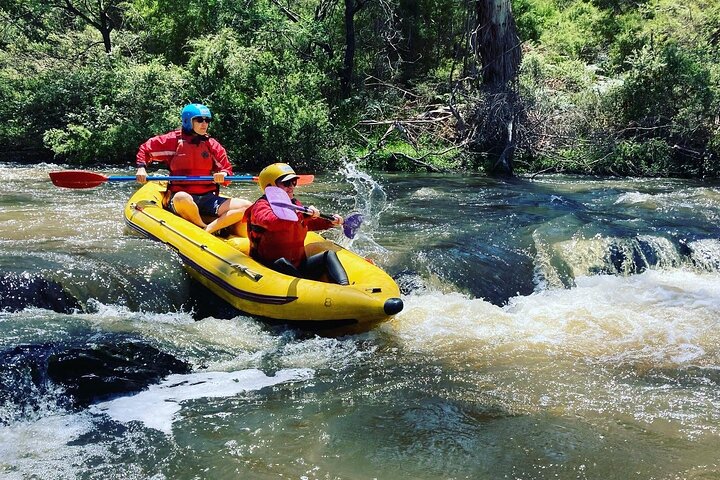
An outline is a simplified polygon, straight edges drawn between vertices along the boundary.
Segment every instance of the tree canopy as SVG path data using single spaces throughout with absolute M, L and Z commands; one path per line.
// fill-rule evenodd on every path
M 558 171 L 600 174 L 704 177 L 718 175 L 720 91 L 720 4 L 713 0 L 680 3 L 667 0 L 349 0 L 183 0 L 106 0 L 95 2 L 72 0 L 0 0 L 0 109 L 7 121 L 1 133 L 6 159 L 63 161 L 74 164 L 132 164 L 137 147 L 148 137 L 178 127 L 180 108 L 189 101 L 209 104 L 217 119 L 211 131 L 228 149 L 233 163 L 241 170 L 253 171 L 271 161 L 284 160 L 302 168 L 327 169 L 348 157 L 371 168 L 398 170 L 466 170 L 504 173 Z

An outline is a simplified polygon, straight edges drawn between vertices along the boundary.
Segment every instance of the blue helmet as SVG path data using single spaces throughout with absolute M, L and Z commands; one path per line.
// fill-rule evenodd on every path
M 182 110 L 181 115 L 181 121 L 183 130 L 191 131 L 193 130 L 192 123 L 192 118 L 197 117 L 203 117 L 212 118 L 212 114 L 209 108 L 202 104 L 195 103 L 186 105 Z

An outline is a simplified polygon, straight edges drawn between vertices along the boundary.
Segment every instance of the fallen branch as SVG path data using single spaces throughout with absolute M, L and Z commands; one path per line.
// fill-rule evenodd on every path
M 421 159 L 429 155 L 429 154 L 424 155 L 419 158 L 415 158 L 408 155 L 404 153 L 398 152 L 392 152 L 391 155 L 393 158 L 401 157 L 427 169 L 432 172 L 439 173 L 443 172 L 443 170 L 438 168 L 431 164 L 422 161 Z

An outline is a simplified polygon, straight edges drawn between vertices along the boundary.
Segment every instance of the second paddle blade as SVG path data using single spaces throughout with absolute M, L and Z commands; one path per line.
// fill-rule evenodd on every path
M 63 171 L 56 171 L 48 173 L 53 184 L 59 187 L 80 189 L 87 188 L 94 188 L 108 181 L 108 177 L 107 176 L 97 173 L 79 170 L 67 170 Z

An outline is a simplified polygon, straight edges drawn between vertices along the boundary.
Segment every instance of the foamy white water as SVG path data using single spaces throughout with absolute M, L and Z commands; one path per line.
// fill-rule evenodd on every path
M 173 424 L 181 410 L 183 402 L 206 398 L 228 397 L 241 393 L 283 383 L 302 381 L 312 378 L 314 371 L 307 369 L 295 369 L 281 370 L 269 377 L 257 368 L 234 372 L 202 372 L 187 374 L 176 374 L 170 375 L 157 385 L 152 385 L 146 390 L 131 396 L 126 396 L 93 405 L 89 411 L 96 413 L 107 414 L 114 420 L 125 423 L 134 421 L 142 422 L 146 427 L 158 430 L 171 436 Z
M 481 299 L 472 299 L 457 293 L 447 294 L 429 292 L 406 298 L 406 307 L 388 327 L 408 346 L 437 354 L 446 348 L 453 349 L 459 344 L 481 344 L 488 352 L 502 354 L 509 348 L 540 351 L 580 358 L 613 361 L 644 358 L 663 365 L 680 365 L 698 361 L 710 366 L 719 366 L 717 352 L 705 357 L 706 346 L 711 352 L 720 340 L 720 273 L 705 274 L 684 270 L 664 271 L 650 270 L 641 274 L 626 277 L 605 275 L 578 278 L 574 288 L 545 290 L 529 296 L 514 297 L 505 307 L 495 306 Z

